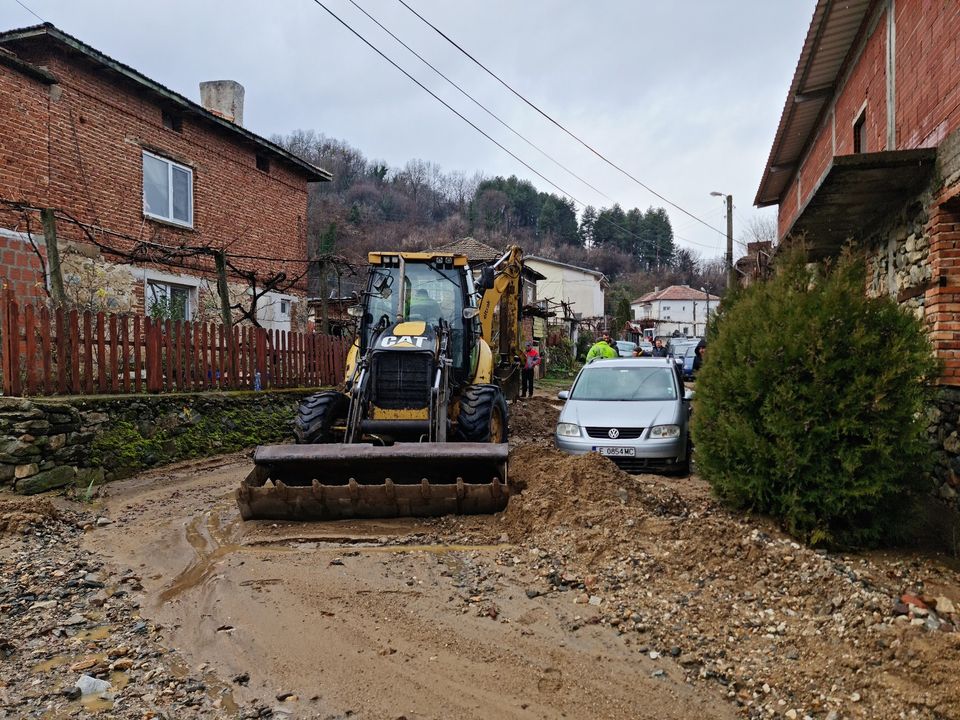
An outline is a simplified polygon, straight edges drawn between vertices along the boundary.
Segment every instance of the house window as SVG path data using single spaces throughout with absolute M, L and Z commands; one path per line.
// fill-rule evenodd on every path
M 855 122 L 853 128 L 853 152 L 856 154 L 867 152 L 866 117 L 866 109 L 864 109 Z
M 193 174 L 191 169 L 151 153 L 143 151 L 143 210 L 145 215 L 182 225 L 192 227 L 193 223 L 193 199 L 192 194 Z
M 178 133 L 182 131 L 182 117 L 174 112 L 164 110 L 162 113 L 162 123 L 164 128 Z
M 270 169 L 270 161 L 268 157 L 262 154 L 256 154 L 256 168 L 260 171 L 267 173 L 269 173 Z
M 191 297 L 191 288 L 184 286 L 163 282 L 147 281 L 146 306 L 147 312 L 152 318 L 160 320 L 188 320 L 192 318 Z
M 285 300 L 280 300 L 280 315 L 286 317 L 289 312 L 289 301 Z
M 670 306 L 662 306 L 662 310 L 666 311 L 669 310 L 670 310 Z

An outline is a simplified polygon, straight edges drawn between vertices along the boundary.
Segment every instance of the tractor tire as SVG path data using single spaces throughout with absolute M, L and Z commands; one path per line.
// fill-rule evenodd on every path
M 297 444 L 317 444 L 335 442 L 332 428 L 337 420 L 345 420 L 348 411 L 349 403 L 347 396 L 341 393 L 332 391 L 325 391 L 307 397 L 300 403 L 294 425 L 294 436 Z
M 490 384 L 468 386 L 460 398 L 460 409 L 458 417 L 458 438 L 466 442 L 478 442 L 501 443 L 507 442 L 508 415 L 506 402 L 500 387 Z

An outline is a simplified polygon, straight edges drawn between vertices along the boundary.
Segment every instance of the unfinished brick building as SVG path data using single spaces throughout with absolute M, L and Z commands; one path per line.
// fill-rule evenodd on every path
M 939 444 L 945 451 L 941 459 L 939 495 L 954 501 L 960 485 L 960 173 L 960 3 L 913 0 L 818 0 L 756 198 L 757 206 L 779 205 L 778 232 L 781 244 L 804 237 L 814 258 L 834 256 L 849 241 L 868 259 L 867 291 L 873 295 L 888 294 L 928 323 L 931 339 L 943 366 L 941 403 L 929 413 Z
M 307 183 L 329 181 L 331 176 L 242 127 L 243 88 L 230 80 L 201 84 L 201 106 L 48 24 L 0 33 L 0 261 L 0 280 L 20 298 L 43 300 L 47 297 L 46 252 L 39 208 L 54 208 L 67 300 L 91 309 L 157 311 L 191 320 L 218 317 L 213 258 L 209 254 L 171 253 L 168 248 L 186 247 L 225 250 L 231 263 L 230 294 L 240 304 L 250 296 L 250 281 L 242 273 L 255 270 L 261 279 L 283 272 L 288 281 L 260 301 L 257 316 L 263 326 L 289 330 L 297 302 L 305 296 Z

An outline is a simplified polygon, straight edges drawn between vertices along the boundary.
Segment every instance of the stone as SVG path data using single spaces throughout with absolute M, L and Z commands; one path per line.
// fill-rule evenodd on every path
M 936 610 L 938 614 L 953 614 L 956 612 L 954 603 L 947 596 L 938 596 L 936 599 Z
M 599 596 L 593 595 L 595 596 L 590 596 L 588 601 L 590 605 L 594 606 L 598 606 L 602 604 L 602 598 Z
M 74 479 L 76 472 L 72 466 L 61 466 L 56 468 L 36 474 L 16 483 L 15 490 L 18 494 L 30 495 L 65 486 L 71 483 Z
M 53 450 L 57 450 L 63 447 L 66 443 L 67 436 L 64 432 L 59 434 L 49 436 L 48 441 L 49 447 Z
M 112 524 L 112 520 L 108 518 L 104 517 L 98 517 L 95 524 L 99 527 L 103 527 Z
M 80 689 L 82 696 L 102 695 L 110 691 L 112 687 L 111 683 L 107 681 L 98 679 L 88 675 L 82 674 L 75 685 Z
M 15 478 L 15 465 L 0 464 L 0 483 L 5 483 L 9 482 Z
M 27 464 L 19 465 L 15 466 L 14 477 L 17 481 L 37 474 L 39 470 L 37 463 L 29 463 Z
M 537 589 L 527 589 L 526 592 L 526 596 L 530 599 L 532 599 L 538 597 L 540 593 Z
M 940 497 L 946 500 L 952 500 L 958 497 L 958 493 L 949 483 L 945 482 L 940 487 L 938 491 Z
M 789 720 L 795 720 L 799 717 L 798 712 L 794 709 L 790 709 L 786 711 L 784 716 Z
M 82 614 L 76 613 L 66 619 L 63 623 L 64 626 L 71 626 L 84 624 L 87 622 L 85 617 Z
M 91 485 L 99 485 L 104 483 L 105 479 L 105 472 L 103 468 L 79 468 L 76 472 L 74 483 L 77 487 L 85 488 Z

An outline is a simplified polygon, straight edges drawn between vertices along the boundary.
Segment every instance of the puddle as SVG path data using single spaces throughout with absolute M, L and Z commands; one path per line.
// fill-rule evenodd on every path
M 72 657 L 65 655 L 58 655 L 35 665 L 31 669 L 31 673 L 44 673 L 72 662 Z
M 106 639 L 115 631 L 114 626 L 102 625 L 97 627 L 82 630 L 76 633 L 72 639 L 76 641 L 98 641 Z
M 186 526 L 186 539 L 196 553 L 194 561 L 169 584 L 159 597 L 161 604 L 168 602 L 182 593 L 203 583 L 212 575 L 219 560 L 228 555 L 244 551 L 244 546 L 239 544 L 233 537 L 239 520 L 230 523 L 225 527 L 221 525 L 219 512 L 211 511 L 204 516 L 196 517 Z

